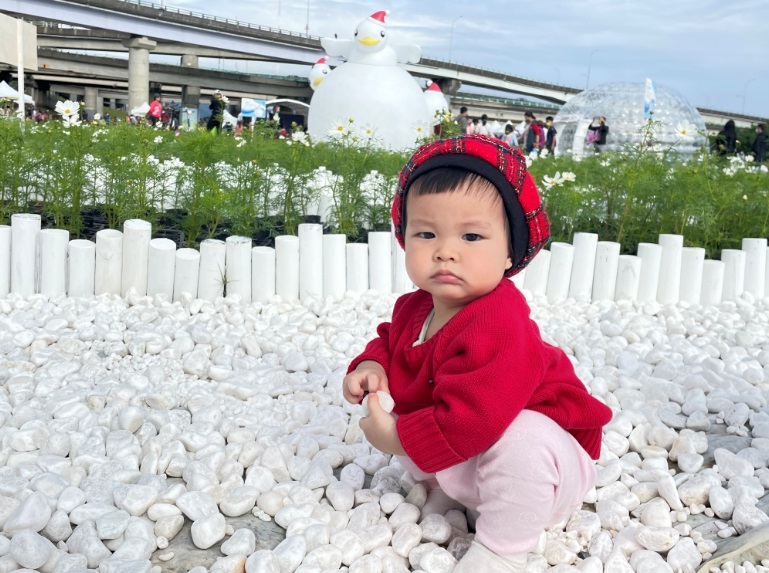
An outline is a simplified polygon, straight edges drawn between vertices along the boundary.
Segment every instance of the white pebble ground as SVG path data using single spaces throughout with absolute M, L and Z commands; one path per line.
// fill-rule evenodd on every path
M 344 403 L 340 386 L 349 359 L 361 351 L 380 321 L 388 319 L 395 297 L 369 294 L 336 300 L 242 305 L 236 300 L 166 302 L 145 297 L 126 302 L 116 297 L 81 299 L 12 296 L 0 302 L 0 573 L 24 569 L 64 573 L 98 569 L 102 573 L 148 573 L 178 558 L 169 545 L 188 521 L 194 545 L 218 556 L 209 571 L 260 573 L 397 573 L 402 572 L 449 573 L 470 542 L 465 514 L 456 510 L 419 519 L 425 493 L 399 466 L 364 443 L 358 424 L 363 407 Z M 655 303 L 547 303 L 543 298 L 532 301 L 533 314 L 546 338 L 567 351 L 588 388 L 615 410 L 615 418 L 606 429 L 596 488 L 570 520 L 543 536 L 538 553 L 531 554 L 527 572 L 696 572 L 725 538 L 739 536 L 768 522 L 765 493 L 769 485 L 769 299 L 757 303 L 746 297 L 714 307 L 661 306 Z M 253 528 L 270 519 L 286 529 L 286 538 L 276 548 L 256 550 Z M 729 573 L 769 572 L 769 561 L 752 560 L 717 567 Z M 254 527 L 233 529 L 230 519 L 251 514 Z

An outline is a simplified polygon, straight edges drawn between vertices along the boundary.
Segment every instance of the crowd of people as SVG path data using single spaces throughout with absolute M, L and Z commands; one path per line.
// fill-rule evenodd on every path
M 475 120 L 469 116 L 467 107 L 462 106 L 455 121 L 459 127 L 460 134 L 478 134 L 502 140 L 511 147 L 520 147 L 527 153 L 546 150 L 550 155 L 554 154 L 557 144 L 557 131 L 553 123 L 553 116 L 548 116 L 543 123 L 530 111 L 525 112 L 524 119 L 518 125 L 508 122 L 504 125 L 503 132 L 495 131 L 486 114 Z

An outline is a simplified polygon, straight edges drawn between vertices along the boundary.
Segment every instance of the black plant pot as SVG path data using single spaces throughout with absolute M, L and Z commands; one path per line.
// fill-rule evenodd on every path
M 263 246 L 274 247 L 274 239 L 269 230 L 261 230 L 252 234 L 251 237 L 253 241 L 253 246 Z
M 97 232 L 108 227 L 107 219 L 103 215 L 97 214 L 83 214 L 81 218 L 82 229 L 81 234 L 85 239 L 94 240 Z
M 162 229 L 157 229 L 152 233 L 152 238 L 164 238 L 172 240 L 176 245 L 177 249 L 185 247 L 185 243 L 183 233 L 181 230 L 173 228 L 160 228 Z
M 320 215 L 304 215 L 303 220 L 304 223 L 308 223 L 319 224 L 321 223 L 321 219 Z

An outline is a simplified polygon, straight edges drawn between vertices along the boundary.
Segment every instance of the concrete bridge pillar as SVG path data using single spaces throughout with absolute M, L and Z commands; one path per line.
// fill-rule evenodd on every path
M 144 103 L 149 103 L 149 52 L 157 46 L 156 42 L 145 37 L 136 37 L 123 42 L 123 45 L 129 49 L 129 85 L 128 112 Z
M 439 78 L 434 80 L 438 85 L 441 89 L 444 94 L 449 96 L 453 95 L 457 93 L 461 86 L 461 82 L 459 80 L 450 78 Z
M 94 87 L 85 87 L 85 93 L 84 100 L 85 104 L 84 113 L 84 119 L 89 121 L 93 119 L 95 113 L 102 113 L 98 103 L 99 98 L 98 95 L 98 88 Z

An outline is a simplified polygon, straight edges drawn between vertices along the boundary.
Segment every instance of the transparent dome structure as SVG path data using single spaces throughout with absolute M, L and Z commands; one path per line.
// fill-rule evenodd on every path
M 586 143 L 588 128 L 595 116 L 605 116 L 609 127 L 605 150 L 620 150 L 628 145 L 641 144 L 641 130 L 646 121 L 644 117 L 645 82 L 620 82 L 601 85 L 582 92 L 571 98 L 559 111 L 553 121 L 558 132 L 557 153 L 579 156 L 592 152 L 592 147 Z M 705 144 L 705 125 L 697 109 L 675 90 L 664 86 L 656 86 L 655 93 L 656 102 L 653 119 L 662 123 L 655 130 L 655 140 L 665 147 L 675 145 L 674 149 L 680 153 L 691 154 Z M 693 139 L 684 140 L 676 133 L 676 128 L 683 123 L 693 124 L 697 132 Z

